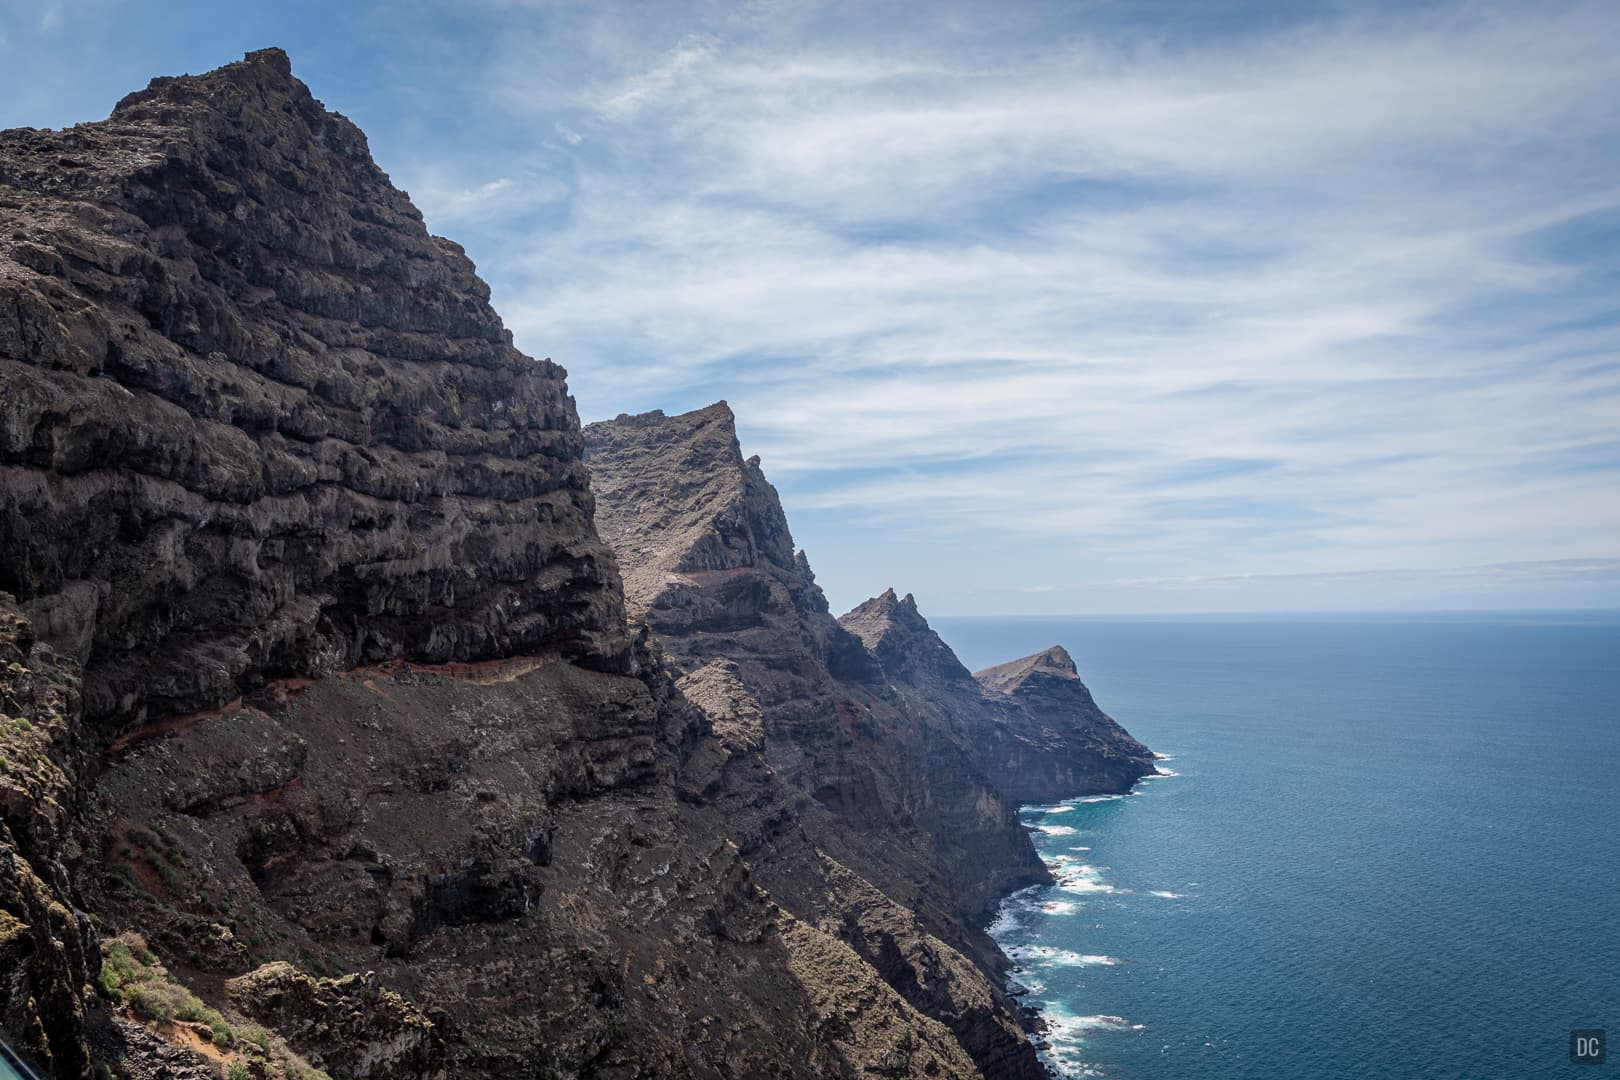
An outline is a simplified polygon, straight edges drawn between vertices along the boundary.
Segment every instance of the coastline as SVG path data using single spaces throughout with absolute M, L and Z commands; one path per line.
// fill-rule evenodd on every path
M 1031 910 L 1030 901 L 1044 893 L 1076 890 L 1107 895 L 1121 891 L 1097 879 L 1089 864 L 1078 864 L 1065 853 L 1055 856 L 1039 853 L 1053 881 L 1029 884 L 1010 890 L 998 901 L 984 930 L 1007 959 L 1007 967 L 1000 973 L 1006 993 L 1016 1002 L 1019 1017 L 1043 1067 L 1057 1080 L 1087 1073 L 1072 1073 L 1069 1063 L 1057 1059 L 1063 1048 L 1053 1045 L 1054 1032 L 1062 1026 L 1061 1019 L 1052 1015 L 1051 1003 L 1041 999 L 1048 987 L 1031 972 L 1034 958 L 1061 961 L 1062 966 L 1116 966 L 1121 961 L 1107 955 L 1071 953 L 1028 942 L 1015 944 L 1010 938 L 1019 929 L 1018 912 Z M 1030 815 L 1048 817 L 1071 813 L 1080 806 L 1118 801 L 1140 794 L 1139 784 L 1150 779 L 1179 777 L 1179 772 L 1159 768 L 1159 763 L 1174 760 L 1174 755 L 1153 751 L 1154 771 L 1136 779 L 1125 792 L 1088 792 L 1053 801 L 1023 803 L 1016 808 L 1022 826 L 1031 833 L 1061 836 L 1074 835 L 1074 826 L 1032 824 Z M 1075 1032 L 1098 1029 L 1141 1030 L 1141 1026 L 1114 1014 L 1071 1018 L 1069 1025 Z M 1038 904 L 1042 914 L 1075 914 L 1083 901 L 1064 901 L 1048 896 Z

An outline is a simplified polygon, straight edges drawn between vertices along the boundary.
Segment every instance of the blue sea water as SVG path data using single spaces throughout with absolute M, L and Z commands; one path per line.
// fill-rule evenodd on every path
M 1024 817 L 1061 884 L 1024 891 L 1005 904 L 993 930 L 1049 1024 L 1049 1060 L 1070 1075 L 1117 1078 L 1594 1077 L 1620 1073 L 1620 1047 L 1602 1068 L 1569 1064 L 1570 1030 L 1601 1027 L 1620 1040 L 1620 614 L 1546 613 L 1531 615 L 1150 619 L 934 619 L 934 626 L 974 670 L 1060 642 L 1070 650 L 1100 705 L 1156 751 L 1175 775 L 1146 781 L 1133 796 L 1025 808 Z

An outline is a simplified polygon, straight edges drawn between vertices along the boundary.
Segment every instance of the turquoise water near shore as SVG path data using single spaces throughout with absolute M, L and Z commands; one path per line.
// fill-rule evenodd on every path
M 1603 1028 L 1620 1037 L 1620 614 L 1539 613 L 1522 615 L 1149 619 L 936 618 L 933 625 L 974 670 L 1060 642 L 1070 650 L 1100 705 L 1156 751 L 1175 775 L 1147 781 L 1133 795 L 1026 808 L 1024 818 L 1061 883 L 1023 891 L 1005 904 L 992 932 L 1020 965 L 1016 976 L 1049 1023 L 1049 1060 L 1069 1075 L 1119 1078 L 1612 1076 L 1620 1066 L 1576 1067 L 1567 1060 L 1571 1028 Z

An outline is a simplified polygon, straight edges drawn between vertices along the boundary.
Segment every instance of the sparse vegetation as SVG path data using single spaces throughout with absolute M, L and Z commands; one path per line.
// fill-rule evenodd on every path
M 125 933 L 102 942 L 102 969 L 95 989 L 105 999 L 125 1005 L 136 1018 L 156 1026 L 179 1022 L 202 1026 L 193 1030 L 223 1050 L 236 1052 L 226 1067 L 226 1080 L 252 1080 L 257 1075 L 273 1080 L 332 1080 L 326 1073 L 313 1067 L 265 1027 L 251 1023 L 236 1025 L 174 980 L 139 934 Z M 258 1059 L 263 1066 L 256 1072 L 248 1060 Z

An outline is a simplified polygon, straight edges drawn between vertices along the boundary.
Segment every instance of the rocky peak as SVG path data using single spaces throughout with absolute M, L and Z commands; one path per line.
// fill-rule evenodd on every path
M 801 674 L 829 665 L 850 678 L 874 673 L 871 660 L 856 640 L 837 626 L 802 552 L 796 553 L 779 496 L 762 471 L 759 457 L 742 458 L 734 416 L 725 401 L 672 418 L 656 411 L 589 425 L 584 431 L 597 501 L 596 523 L 623 566 L 627 602 L 634 616 L 647 620 L 673 655 L 681 655 L 681 641 L 705 642 L 703 635 L 724 630 L 734 647 Z
M 1098 707 L 1068 652 L 1058 645 L 1035 654 L 979 671 L 972 676 L 988 700 L 1002 709 L 1002 721 L 986 734 L 992 776 L 1009 795 L 1021 802 L 1039 802 L 1083 793 L 1125 792 L 1141 777 L 1155 773 L 1152 753 Z
M 622 557 L 627 598 L 633 611 L 642 612 L 684 575 L 731 574 L 754 566 L 793 572 L 795 565 L 791 535 L 777 495 L 760 470 L 758 457 L 744 461 L 737 438 L 734 414 L 724 400 L 707 407 L 670 418 L 659 410 L 589 425 L 587 459 L 598 499 L 597 526 Z
M 973 677 L 922 616 L 912 594 L 898 597 L 893 587 L 878 596 L 866 601 L 840 618 L 838 624 L 858 637 L 878 660 L 886 676 L 897 681 L 931 679 L 965 683 Z
M 316 101 L 276 49 L 203 75 L 160 79 L 122 101 L 108 120 L 59 131 L 0 132 L 0 587 L 18 597 L 41 637 L 85 662 L 85 712 L 114 724 L 214 708 L 280 675 L 319 675 L 398 657 L 437 662 L 552 653 L 614 671 L 632 664 L 613 559 L 594 533 L 578 420 L 560 368 L 517 352 L 461 248 L 427 233 L 420 214 L 372 161 L 360 130 Z
M 1080 681 L 1076 666 L 1068 651 L 1056 645 L 1038 653 L 976 672 L 973 677 L 988 690 L 1006 694 L 1016 694 L 1030 679 L 1041 676 L 1074 681 Z

